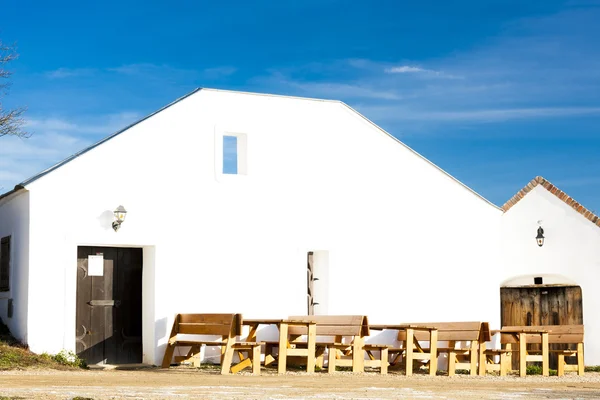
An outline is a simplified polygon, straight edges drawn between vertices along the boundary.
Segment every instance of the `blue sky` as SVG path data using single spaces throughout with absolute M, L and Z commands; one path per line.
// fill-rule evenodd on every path
M 20 58 L 11 64 L 13 75 L 11 92 L 1 100 L 7 106 L 27 105 L 28 128 L 34 135 L 28 139 L 0 138 L 0 186 L 7 190 L 26 178 L 200 86 L 344 100 L 385 129 L 497 205 L 501 205 L 536 175 L 542 175 L 592 210 L 600 211 L 600 42 L 600 0 L 526 1 L 344 1 L 336 0 L 276 1 L 104 1 L 100 2 L 4 0 L 0 37 L 5 43 L 17 42 Z

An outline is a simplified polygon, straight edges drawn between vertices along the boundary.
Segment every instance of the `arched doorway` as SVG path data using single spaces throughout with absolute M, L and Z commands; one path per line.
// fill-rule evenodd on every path
M 548 279 L 551 283 L 545 283 L 543 277 L 531 277 L 532 285 L 523 285 L 523 278 L 510 282 L 500 289 L 501 301 L 501 326 L 530 326 L 553 325 L 578 325 L 583 324 L 583 315 L 582 292 L 581 287 L 573 283 L 555 283 L 555 279 Z M 556 354 L 550 353 L 550 368 L 556 369 Z M 551 345 L 551 349 L 569 348 L 564 345 Z M 510 286 L 511 283 L 522 284 L 519 286 Z

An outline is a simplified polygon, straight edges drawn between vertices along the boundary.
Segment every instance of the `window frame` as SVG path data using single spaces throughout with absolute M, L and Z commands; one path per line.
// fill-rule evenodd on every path
M 248 176 L 248 139 L 249 133 L 243 129 L 227 129 L 219 126 L 215 126 L 215 136 L 214 140 L 215 154 L 214 158 L 215 164 L 215 177 L 216 181 L 221 182 L 232 180 L 237 181 Z M 224 154 L 224 138 L 227 136 L 232 137 L 236 137 L 237 145 L 237 174 L 223 172 Z
M 6 286 L 2 286 L 2 281 L 0 280 L 0 294 L 5 294 L 10 292 L 11 288 L 11 261 L 12 237 L 13 236 L 10 235 L 0 238 L 0 277 L 1 279 L 3 271 L 2 269 L 4 264 L 6 267 Z M 2 251 L 6 242 L 8 248 L 6 252 Z M 6 264 L 5 263 L 5 256 L 7 259 Z

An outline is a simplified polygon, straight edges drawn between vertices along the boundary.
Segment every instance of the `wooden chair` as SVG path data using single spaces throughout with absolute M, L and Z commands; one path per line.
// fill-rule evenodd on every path
M 252 372 L 260 375 L 260 356 L 261 342 L 236 342 L 236 336 L 241 334 L 242 314 L 177 314 L 175 318 L 163 359 L 162 368 L 169 368 L 176 347 L 190 347 L 186 356 L 175 356 L 175 363 L 191 359 L 199 354 L 201 346 L 215 346 L 221 348 L 221 374 L 230 374 L 234 350 L 246 350 L 252 353 Z M 221 335 L 221 340 L 180 339 L 180 334 L 195 335 Z
M 499 371 L 500 375 L 504 375 L 511 370 L 511 355 L 518 353 L 522 363 L 533 362 L 543 362 L 549 355 L 543 353 L 543 349 L 533 349 L 527 348 L 529 344 L 542 345 L 542 335 L 536 332 L 541 331 L 547 332 L 548 347 L 560 347 L 567 346 L 573 348 L 567 349 L 549 348 L 549 353 L 557 353 L 557 376 L 563 376 L 566 371 L 575 371 L 580 375 L 584 375 L 584 353 L 583 349 L 584 325 L 544 325 L 542 326 L 507 326 L 496 332 L 501 335 L 501 348 L 486 350 L 487 366 L 487 371 Z M 522 344 L 517 335 L 501 332 L 504 331 L 522 331 L 525 336 L 525 340 Z M 572 365 L 566 363 L 565 357 L 576 357 L 576 364 Z M 500 364 L 494 363 L 494 356 L 500 356 Z M 543 375 L 547 375 L 548 371 L 543 371 Z M 525 333 L 532 330 L 531 334 Z M 525 375 L 523 370 L 520 375 Z

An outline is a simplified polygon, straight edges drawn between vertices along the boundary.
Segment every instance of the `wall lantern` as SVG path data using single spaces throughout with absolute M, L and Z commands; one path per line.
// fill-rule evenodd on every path
M 539 247 L 542 247 L 544 243 L 544 239 L 545 239 L 543 234 L 544 232 L 543 228 L 540 226 L 539 225 L 537 232 L 536 240 Z
M 124 222 L 127 212 L 124 207 L 121 205 L 117 207 L 118 208 L 114 211 L 114 215 L 116 220 L 112 222 L 112 227 L 116 233 L 118 231 L 122 223 Z

